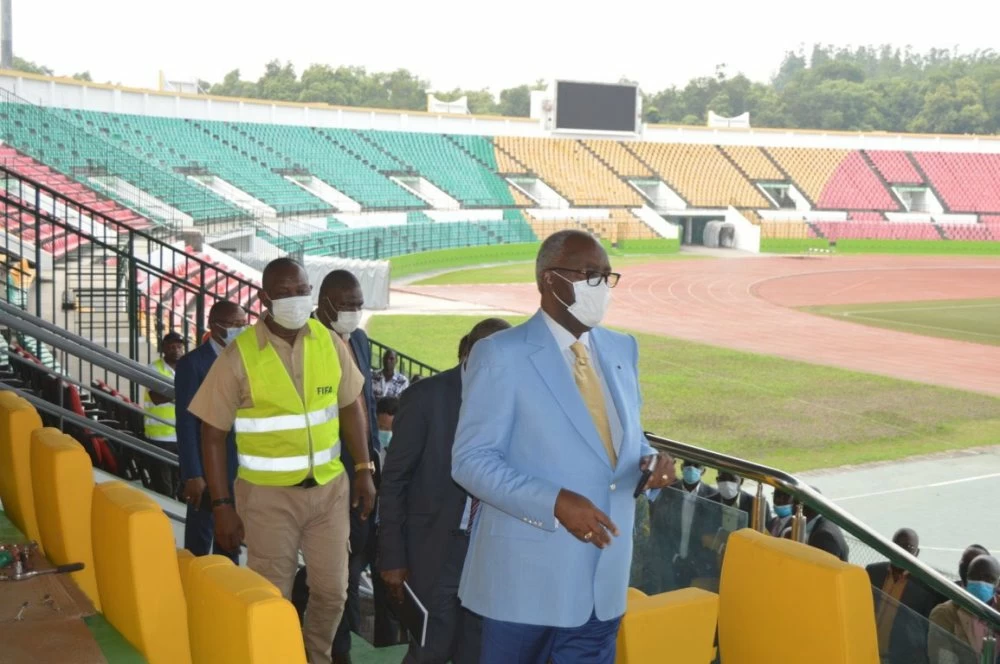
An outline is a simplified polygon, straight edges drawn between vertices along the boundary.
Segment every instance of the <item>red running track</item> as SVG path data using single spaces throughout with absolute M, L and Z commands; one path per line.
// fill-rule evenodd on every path
M 1000 261 L 988 258 L 840 256 L 825 258 L 776 257 L 664 262 L 626 267 L 606 321 L 608 325 L 731 348 L 1000 396 L 1000 346 L 942 339 L 870 327 L 802 312 L 789 307 L 813 305 L 1000 297 Z M 410 286 L 399 290 L 531 314 L 537 309 L 538 295 L 534 284 L 472 286 Z

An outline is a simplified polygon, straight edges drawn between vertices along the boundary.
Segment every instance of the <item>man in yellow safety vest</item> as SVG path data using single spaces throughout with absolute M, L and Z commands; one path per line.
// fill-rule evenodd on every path
M 237 550 L 243 540 L 247 545 L 247 565 L 275 584 L 286 598 L 290 598 L 300 549 L 309 569 L 310 600 L 302 631 L 311 664 L 330 664 L 332 638 L 344 610 L 348 577 L 349 504 L 359 509 L 361 519 L 367 518 L 375 500 L 374 471 L 366 438 L 366 417 L 362 393 L 364 379 L 340 337 L 309 317 L 312 310 L 311 288 L 304 268 L 289 257 L 269 262 L 263 273 L 260 299 L 266 309 L 261 318 L 221 352 L 189 406 L 189 412 L 202 421 L 202 452 L 205 477 L 212 500 L 216 542 L 225 550 Z M 239 468 L 232 496 L 227 476 L 226 435 L 234 429 Z M 347 445 L 354 462 L 354 480 L 349 482 L 341 457 L 341 439 Z
M 149 417 L 144 419 L 144 428 L 146 438 L 171 450 L 176 451 L 175 405 L 173 399 L 147 389 L 144 398 L 143 407 Z M 161 357 L 151 364 L 151 368 L 173 381 L 177 363 L 185 352 L 184 339 L 177 332 L 169 332 L 160 340 L 159 349 Z

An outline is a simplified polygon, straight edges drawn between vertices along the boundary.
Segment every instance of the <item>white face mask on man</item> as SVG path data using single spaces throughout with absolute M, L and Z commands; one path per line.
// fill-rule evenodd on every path
M 305 326 L 308 321 L 313 308 L 311 295 L 304 295 L 272 300 L 270 308 L 271 316 L 278 325 L 288 330 L 297 330 Z
M 337 311 L 337 320 L 331 322 L 331 326 L 334 331 L 343 336 L 347 336 L 354 332 L 359 327 L 362 316 L 362 310 L 355 311 Z
M 582 324 L 589 328 L 597 327 L 601 322 L 610 304 L 611 298 L 611 290 L 606 280 L 602 280 L 597 286 L 590 286 L 585 279 L 574 282 L 553 270 L 558 276 L 573 286 L 575 300 L 573 304 L 567 305 L 554 291 L 553 294 L 560 303 L 567 307 L 567 311 Z
M 736 498 L 739 492 L 739 485 L 737 482 L 729 481 L 720 481 L 716 484 L 721 497 L 726 500 L 732 500 Z

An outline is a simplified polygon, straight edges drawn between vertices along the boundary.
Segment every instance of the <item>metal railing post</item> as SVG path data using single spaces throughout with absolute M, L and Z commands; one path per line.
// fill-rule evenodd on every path
M 806 530 L 807 520 L 804 514 L 803 506 L 800 504 L 796 504 L 795 513 L 792 520 L 792 540 L 797 542 L 804 543 L 806 542 Z
M 764 496 L 763 484 L 758 483 L 757 490 L 753 502 L 753 511 L 751 517 L 751 528 L 758 532 L 764 532 L 766 528 L 766 516 L 765 512 L 766 506 L 766 500 Z
M 43 272 L 42 267 L 41 228 L 40 214 L 41 210 L 40 204 L 41 198 L 41 193 L 36 185 L 34 206 L 35 210 L 34 216 L 35 264 L 35 276 L 33 284 L 35 288 L 35 315 L 43 317 L 42 301 L 41 276 Z
M 984 637 L 980 660 L 981 664 L 995 664 L 997 649 L 996 636 L 991 634 Z

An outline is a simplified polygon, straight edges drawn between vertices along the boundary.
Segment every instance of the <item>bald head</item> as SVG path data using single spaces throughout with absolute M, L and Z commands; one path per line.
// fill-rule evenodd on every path
M 506 320 L 499 318 L 489 318 L 481 321 L 475 325 L 472 329 L 462 340 L 460 347 L 460 363 L 464 365 L 470 356 L 474 346 L 478 341 L 488 337 L 497 332 L 510 328 L 512 326 Z
M 546 238 L 542 243 L 536 258 L 536 282 L 541 290 L 542 276 L 545 271 L 558 267 L 567 267 L 566 261 L 572 255 L 599 249 L 603 253 L 604 251 L 597 239 L 583 231 L 570 229 L 556 232 Z
M 919 538 L 917 534 L 913 529 L 907 528 L 898 529 L 892 538 L 892 542 L 912 555 L 916 556 L 919 552 Z
M 360 283 L 354 274 L 346 270 L 339 269 L 330 272 L 324 279 L 321 285 L 321 293 L 327 292 L 352 290 L 356 288 L 360 288 Z
M 476 324 L 468 334 L 468 350 L 470 351 L 476 342 L 490 336 L 495 333 L 504 330 L 509 329 L 511 326 L 509 322 L 501 318 L 487 318 Z
M 971 562 L 976 558 L 982 555 L 989 555 L 989 552 L 983 545 L 973 544 L 966 548 L 961 557 L 959 565 L 959 574 L 962 585 L 965 585 L 968 579 L 968 572 Z
M 976 581 L 985 582 L 996 586 L 1000 579 L 1000 562 L 992 556 L 988 555 L 980 555 L 970 563 L 968 573 L 968 582 Z
M 215 322 L 222 321 L 239 316 L 246 317 L 241 306 L 233 302 L 224 300 L 219 300 L 214 303 L 209 312 L 209 321 L 210 325 Z
M 276 281 L 288 280 L 301 274 L 308 281 L 303 266 L 292 258 L 286 257 L 282 257 L 271 261 L 265 266 L 262 276 L 262 286 L 264 291 L 269 292 L 274 286 Z

